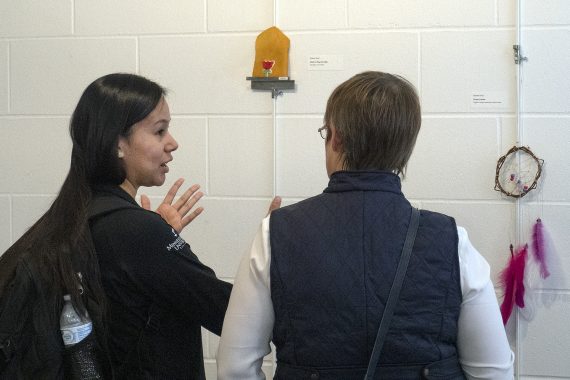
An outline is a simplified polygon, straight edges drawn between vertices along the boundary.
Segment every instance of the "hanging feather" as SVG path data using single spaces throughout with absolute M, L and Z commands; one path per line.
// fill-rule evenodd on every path
M 527 245 L 513 253 L 513 247 L 511 243 L 510 248 L 511 256 L 506 266 L 500 274 L 499 277 L 500 283 L 504 293 L 503 301 L 500 307 L 500 309 L 504 325 L 506 325 L 511 314 L 515 304 L 521 308 L 524 308 L 524 294 L 525 290 L 523 280 L 524 282 L 524 272 L 527 254 Z
M 550 273 L 547 268 L 546 255 L 545 243 L 544 234 L 544 228 L 540 217 L 536 222 L 533 228 L 533 239 L 532 244 L 534 257 L 539 264 L 541 277 L 544 279 L 550 276 Z
M 502 288 L 503 288 L 503 301 L 500 308 L 504 326 L 506 324 L 512 312 L 514 304 L 515 282 L 515 258 L 513 252 L 513 246 L 511 243 L 510 247 L 510 251 L 511 255 L 508 262 L 506 267 L 502 270 L 499 276 L 499 280 Z

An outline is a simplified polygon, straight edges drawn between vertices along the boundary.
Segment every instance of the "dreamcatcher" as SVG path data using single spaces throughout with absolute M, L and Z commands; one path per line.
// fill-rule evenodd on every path
M 521 147 L 513 146 L 505 155 L 499 158 L 496 168 L 495 189 L 510 197 L 520 199 L 536 188 L 541 174 L 544 161 L 536 157 L 528 147 Z M 500 280 L 504 293 L 504 298 L 501 306 L 502 322 L 506 325 L 515 305 L 521 308 L 525 307 L 524 297 L 525 293 L 525 270 L 529 255 L 529 245 L 525 244 L 515 250 L 511 243 L 510 248 L 510 257 L 506 266 L 500 274 Z M 530 248 L 531 256 L 538 265 L 540 272 L 540 277 L 544 279 L 550 275 L 547 264 L 543 223 L 539 217 L 533 227 L 532 242 Z
M 528 147 L 521 147 L 513 146 L 505 155 L 499 158 L 496 169 L 495 184 L 495 190 L 499 191 L 510 197 L 519 198 L 523 197 L 536 187 L 542 171 L 543 160 L 536 157 Z

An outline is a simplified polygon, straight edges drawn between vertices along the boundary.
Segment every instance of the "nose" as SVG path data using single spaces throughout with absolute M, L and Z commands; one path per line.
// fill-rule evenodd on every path
M 168 152 L 170 152 L 174 151 L 178 148 L 178 144 L 177 142 L 171 134 L 169 132 L 169 140 L 166 145 L 165 147 Z

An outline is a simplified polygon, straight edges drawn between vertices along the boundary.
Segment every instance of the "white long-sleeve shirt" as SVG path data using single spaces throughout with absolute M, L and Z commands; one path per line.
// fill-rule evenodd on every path
M 270 345 L 275 316 L 271 299 L 270 282 L 270 270 L 271 254 L 269 220 L 267 216 L 262 222 L 261 226 L 252 244 L 250 252 L 243 257 L 238 270 L 224 321 L 217 359 L 219 380 L 251 380 L 266 379 L 261 369 L 264 357 L 271 352 Z M 500 380 L 513 378 L 514 355 L 509 346 L 490 275 L 490 268 L 487 262 L 472 245 L 464 228 L 458 227 L 458 246 L 460 270 L 460 280 L 463 299 L 459 316 L 457 344 L 460 363 L 467 379 L 485 379 Z

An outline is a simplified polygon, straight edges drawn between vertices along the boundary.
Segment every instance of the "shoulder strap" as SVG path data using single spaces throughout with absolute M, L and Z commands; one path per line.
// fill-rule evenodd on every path
M 106 215 L 118 210 L 131 208 L 136 209 L 140 206 L 135 205 L 128 201 L 124 199 L 118 197 L 112 196 L 102 196 L 94 199 L 92 204 L 90 205 L 88 213 L 88 218 L 91 220 L 101 216 Z
M 365 380 L 372 380 L 374 375 L 381 352 L 384 341 L 399 295 L 403 281 L 404 280 L 419 224 L 419 210 L 413 206 L 407 233 L 400 259 L 396 272 L 395 278 L 390 291 L 384 312 L 382 316 L 375 343 L 365 378 Z

